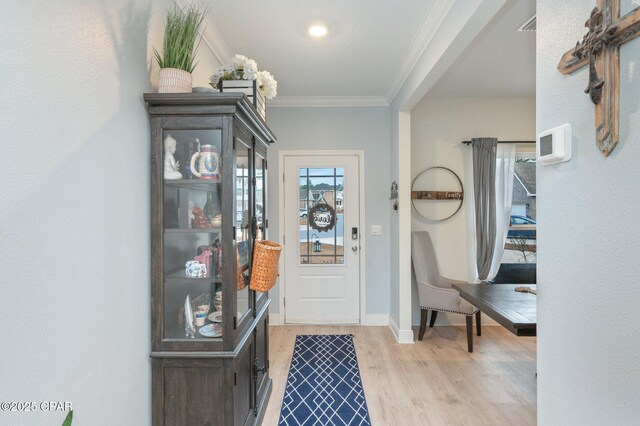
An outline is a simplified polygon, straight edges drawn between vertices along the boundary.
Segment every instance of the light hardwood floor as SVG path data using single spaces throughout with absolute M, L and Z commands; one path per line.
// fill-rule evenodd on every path
M 474 336 L 474 354 L 467 353 L 466 335 L 463 327 L 442 327 L 428 328 L 423 341 L 412 344 L 397 344 L 388 327 L 340 326 L 270 326 L 270 374 L 273 380 L 273 389 L 263 423 L 266 426 L 277 425 L 296 334 L 353 334 L 363 385 L 371 419 L 373 425 L 536 425 L 536 339 L 532 337 L 517 337 L 497 325 L 483 327 L 481 337 Z

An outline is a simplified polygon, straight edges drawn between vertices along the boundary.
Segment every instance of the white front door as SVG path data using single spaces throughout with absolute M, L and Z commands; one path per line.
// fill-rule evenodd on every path
M 285 323 L 340 324 L 360 323 L 360 228 L 359 157 L 355 155 L 330 155 L 304 156 L 284 155 L 284 287 Z

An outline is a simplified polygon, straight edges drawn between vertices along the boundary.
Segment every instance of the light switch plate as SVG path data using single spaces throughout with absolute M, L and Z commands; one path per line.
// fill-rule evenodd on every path
M 374 236 L 381 236 L 382 234 L 382 225 L 371 225 L 371 235 Z

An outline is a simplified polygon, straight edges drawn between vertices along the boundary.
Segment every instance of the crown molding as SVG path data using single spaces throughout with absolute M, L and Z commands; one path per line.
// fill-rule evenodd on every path
M 425 51 L 438 29 L 453 6 L 455 0 L 434 0 L 426 14 L 422 23 L 405 54 L 399 71 L 389 89 L 386 98 L 389 102 L 393 101 L 397 95 L 410 74 Z
M 405 54 L 402 60 L 402 64 L 388 91 L 386 96 L 303 96 L 279 97 L 269 102 L 269 107 L 362 107 L 389 106 L 400 90 L 420 58 L 424 53 L 430 42 L 452 7 L 455 0 L 434 0 L 425 15 L 424 19 Z M 205 15 L 201 34 L 205 44 L 221 65 L 228 63 L 233 55 L 224 38 L 209 16 Z M 188 4 L 187 0 L 173 0 L 179 7 L 184 8 Z M 200 0 L 192 0 L 204 10 Z
M 298 96 L 281 96 L 267 102 L 269 107 L 343 107 L 386 107 L 390 104 L 385 97 L 381 96 Z
M 227 64 L 232 59 L 233 55 L 222 35 L 207 13 L 205 15 L 200 33 L 204 42 L 221 65 Z M 183 0 L 174 0 L 179 7 L 184 8 L 187 6 L 187 1 Z M 202 5 L 200 1 L 196 0 L 193 0 L 201 9 L 206 11 L 207 8 Z

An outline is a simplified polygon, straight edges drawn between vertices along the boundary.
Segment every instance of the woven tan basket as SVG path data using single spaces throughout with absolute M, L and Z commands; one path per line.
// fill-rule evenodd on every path
M 248 269 L 246 266 L 243 271 L 243 269 L 240 263 L 240 256 L 238 250 L 236 250 L 236 262 L 237 266 L 236 275 L 236 286 L 237 290 L 241 290 L 245 288 L 246 287 L 248 283 L 245 279 L 244 270 Z
M 255 242 L 250 282 L 250 288 L 255 291 L 266 292 L 274 286 L 278 273 L 279 258 L 282 248 L 280 244 L 265 240 Z

